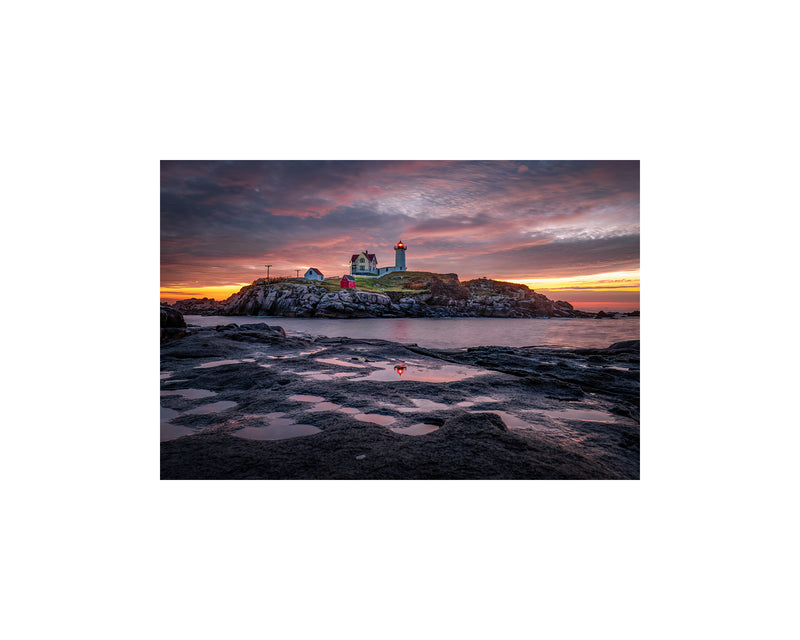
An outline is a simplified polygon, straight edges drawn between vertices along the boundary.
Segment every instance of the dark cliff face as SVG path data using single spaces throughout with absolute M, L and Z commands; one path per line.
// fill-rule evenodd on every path
M 461 283 L 456 279 L 432 279 L 420 293 L 395 291 L 375 292 L 352 290 L 329 290 L 323 286 L 291 283 L 283 283 L 267 285 L 259 282 L 243 287 L 239 292 L 222 302 L 206 299 L 193 299 L 176 302 L 172 307 L 186 314 L 343 318 L 395 317 L 494 317 L 498 318 L 573 317 L 580 315 L 568 302 L 554 301 L 521 285 L 482 279 Z
M 299 317 L 347 318 L 391 317 L 394 304 L 386 294 L 350 290 L 329 291 L 324 287 L 312 285 L 282 283 L 277 285 L 249 285 L 220 305 L 218 313 L 222 315 L 253 315 Z

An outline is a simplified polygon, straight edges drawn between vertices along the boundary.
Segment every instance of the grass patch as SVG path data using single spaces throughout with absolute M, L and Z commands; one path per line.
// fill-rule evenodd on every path
M 459 284 L 458 276 L 454 274 L 438 274 L 430 272 L 416 271 L 406 271 L 404 272 L 390 272 L 376 278 L 372 278 L 360 276 L 355 276 L 356 290 L 371 292 L 399 292 L 413 294 L 429 293 L 432 287 L 437 288 L 455 286 Z M 340 289 L 340 278 L 336 278 L 310 282 L 300 279 L 290 279 L 290 282 L 323 287 L 328 291 L 336 291 Z
M 392 272 L 385 274 L 374 280 L 375 286 L 381 286 L 383 291 L 396 291 L 412 293 L 424 293 L 429 291 L 432 283 L 436 281 L 454 282 L 458 282 L 457 274 L 438 274 L 430 272 L 414 271 L 406 271 L 404 272 Z

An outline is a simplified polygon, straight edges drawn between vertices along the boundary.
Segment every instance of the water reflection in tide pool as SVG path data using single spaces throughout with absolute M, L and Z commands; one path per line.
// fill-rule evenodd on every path
M 171 422 L 162 422 L 160 426 L 160 441 L 163 442 L 176 439 L 183 436 L 190 435 L 194 433 L 190 428 L 184 426 L 172 424 Z
M 432 366 L 419 363 L 405 363 L 401 373 L 395 369 L 395 364 L 386 362 L 369 363 L 381 367 L 379 370 L 370 372 L 366 377 L 359 377 L 354 379 L 360 381 L 364 380 L 385 381 L 401 381 L 405 380 L 440 383 L 457 381 L 462 379 L 486 374 L 491 372 L 484 370 L 464 365 L 445 364 Z
M 160 407 L 160 418 L 162 422 L 169 420 L 180 415 L 178 411 L 164 407 Z
M 466 378 L 489 374 L 493 372 L 465 365 L 445 364 L 430 364 L 418 362 L 405 362 L 401 365 L 391 362 L 380 361 L 368 363 L 372 367 L 380 367 L 376 370 L 371 371 L 366 375 L 354 375 L 349 377 L 348 381 L 360 382 L 367 381 L 380 381 L 401 382 L 405 380 L 440 383 L 457 381 Z
M 214 403 L 206 404 L 184 412 L 185 415 L 202 415 L 224 411 L 237 406 L 237 403 L 232 401 L 219 401 Z
M 394 423 L 395 419 L 394 417 L 381 414 L 368 414 L 358 413 L 351 416 L 355 419 L 360 421 L 373 423 L 382 426 L 387 426 Z
M 232 433 L 233 435 L 241 438 L 255 440 L 280 440 L 316 434 L 322 430 L 311 425 L 295 423 L 293 419 L 279 417 L 268 419 L 264 416 L 266 420 L 264 425 L 249 425 Z
M 216 392 L 203 389 L 178 389 L 174 390 L 169 390 L 161 391 L 160 396 L 180 396 L 187 399 L 200 399 L 216 395 Z
M 459 402 L 454 406 L 461 407 L 471 407 L 477 404 L 496 403 L 504 401 L 504 398 L 497 397 L 483 396 L 475 396 L 472 400 L 468 401 L 463 401 Z
M 299 375 L 306 376 L 318 381 L 329 381 L 344 378 L 350 378 L 357 375 L 357 373 L 348 371 L 349 372 L 336 372 L 336 373 L 321 371 L 306 371 L 304 372 L 297 372 Z
M 361 409 L 350 407 L 344 407 L 335 403 L 327 401 L 324 397 L 307 395 L 293 395 L 287 399 L 296 401 L 312 403 L 314 405 L 304 411 L 308 413 L 328 411 L 335 411 L 350 415 L 357 420 L 386 426 L 395 422 L 395 417 L 379 414 L 370 414 L 362 413 Z
M 336 404 L 331 402 L 323 402 L 316 404 L 304 411 L 308 412 L 336 411 L 342 408 L 341 405 Z
M 195 367 L 197 369 L 203 369 L 212 368 L 225 365 L 245 363 L 246 362 L 255 362 L 254 358 L 246 358 L 242 359 L 222 360 L 202 364 Z
M 448 405 L 426 399 L 410 398 L 408 399 L 415 405 L 416 409 L 421 410 L 438 410 L 449 409 Z
M 441 403 L 426 399 L 412 398 L 408 398 L 414 405 L 414 407 L 408 407 L 386 403 L 379 403 L 383 406 L 390 408 L 401 413 L 411 413 L 425 411 L 430 411 L 445 410 L 449 408 L 448 404 Z
M 315 358 L 315 362 L 323 362 L 323 363 L 349 367 L 364 368 L 365 365 L 359 362 L 347 361 L 337 358 Z
M 317 396 L 307 395 L 293 395 L 288 397 L 289 400 L 301 402 L 312 402 L 316 403 L 325 401 L 325 398 Z
M 394 432 L 403 435 L 418 436 L 425 435 L 434 431 L 438 430 L 439 426 L 425 423 L 417 423 L 406 427 L 396 427 L 389 429 Z
M 162 442 L 175 439 L 195 432 L 191 429 L 184 426 L 172 424 L 171 419 L 180 415 L 180 412 L 168 408 L 160 407 L 160 441 Z
M 308 351 L 302 351 L 296 354 L 288 354 L 279 356 L 273 355 L 267 355 L 266 357 L 270 359 L 290 359 L 299 358 L 319 353 L 326 350 L 326 347 L 321 347 L 316 349 Z

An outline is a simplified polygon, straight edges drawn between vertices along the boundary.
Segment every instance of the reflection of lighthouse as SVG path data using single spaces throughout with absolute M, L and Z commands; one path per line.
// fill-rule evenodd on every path
M 401 241 L 394 247 L 396 252 L 395 261 L 395 271 L 405 271 L 406 269 L 405 252 L 407 248 Z

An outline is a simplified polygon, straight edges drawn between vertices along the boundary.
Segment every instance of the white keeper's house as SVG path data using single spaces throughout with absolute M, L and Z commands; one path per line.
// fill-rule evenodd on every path
M 350 259 L 350 274 L 364 276 L 379 276 L 387 273 L 406 270 L 406 264 L 405 253 L 408 246 L 400 241 L 395 246 L 395 265 L 393 266 L 379 268 L 376 255 L 366 250 L 352 255 Z

